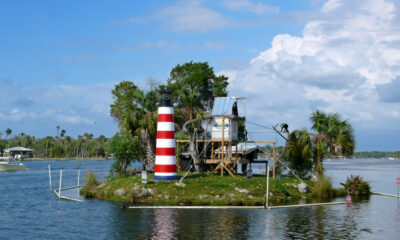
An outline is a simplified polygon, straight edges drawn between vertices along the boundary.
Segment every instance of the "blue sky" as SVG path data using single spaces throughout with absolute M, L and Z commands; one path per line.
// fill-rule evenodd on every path
M 358 150 L 400 150 L 400 54 L 399 3 L 395 1 L 288 0 L 283 1 L 228 0 L 214 1 L 88 1 L 0 1 L 0 132 L 10 127 L 16 135 L 21 132 L 37 136 L 55 135 L 57 124 L 73 137 L 86 132 L 111 136 L 117 131 L 117 125 L 109 115 L 109 106 L 112 102 L 111 91 L 114 85 L 123 80 L 129 80 L 146 89 L 150 78 L 164 84 L 173 66 L 189 61 L 208 61 L 216 73 L 228 75 L 230 83 L 230 95 L 246 97 L 246 112 L 250 121 L 269 126 L 277 123 L 286 122 L 293 128 L 309 127 L 308 117 L 312 111 L 319 109 L 329 112 L 338 112 L 352 123 L 355 129 Z

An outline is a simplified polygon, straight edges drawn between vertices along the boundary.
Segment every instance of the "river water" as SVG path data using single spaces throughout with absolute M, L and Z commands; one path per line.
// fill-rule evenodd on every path
M 397 199 L 383 196 L 372 195 L 369 199 L 349 206 L 345 205 L 320 206 L 303 208 L 238 210 L 138 209 L 123 209 L 117 204 L 104 201 L 86 200 L 82 203 L 58 199 L 49 189 L 48 167 L 50 163 L 52 170 L 53 187 L 59 187 L 59 169 L 63 169 L 62 187 L 77 185 L 77 161 L 34 161 L 24 163 L 29 170 L 12 172 L 0 172 L 0 239 L 400 239 L 400 204 Z M 394 194 L 398 194 L 394 179 L 400 176 L 400 160 L 351 159 L 353 160 L 326 160 L 324 164 L 327 174 L 332 177 L 334 184 L 337 186 L 351 174 L 359 174 L 371 183 L 373 191 Z M 94 171 L 100 179 L 106 177 L 112 161 L 81 161 L 81 179 L 88 170 Z M 70 197 L 78 198 L 78 191 L 72 190 L 65 193 Z M 340 202 L 345 199 L 335 199 Z

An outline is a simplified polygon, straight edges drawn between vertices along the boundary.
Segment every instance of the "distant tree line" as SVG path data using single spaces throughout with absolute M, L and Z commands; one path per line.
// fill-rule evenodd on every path
M 87 133 L 80 135 L 76 138 L 70 136 L 66 136 L 66 130 L 62 129 L 60 132 L 60 126 L 57 126 L 57 136 L 47 136 L 43 138 L 37 138 L 37 137 L 28 135 L 22 132 L 12 137 L 10 137 L 13 131 L 9 128 L 5 130 L 6 135 L 0 133 L 0 151 L 2 155 L 4 153 L 4 149 L 14 147 L 20 146 L 33 149 L 33 157 L 40 158 L 90 158 L 97 157 L 101 158 L 106 156 L 105 145 L 107 138 L 101 134 L 99 137 L 95 138 L 93 134 Z
M 357 152 L 352 155 L 356 158 L 400 158 L 400 151 L 390 152 L 373 151 L 367 152 L 368 151 L 365 151 L 361 152 Z

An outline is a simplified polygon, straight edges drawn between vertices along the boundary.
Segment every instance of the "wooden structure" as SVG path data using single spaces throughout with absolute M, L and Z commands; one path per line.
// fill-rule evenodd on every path
M 240 121 L 245 121 L 245 117 L 239 116 L 238 107 L 238 100 L 242 100 L 244 98 L 229 97 L 215 99 L 212 114 L 205 117 L 205 120 L 212 121 L 212 125 L 211 134 L 204 134 L 207 136 L 211 136 L 211 139 L 199 139 L 195 141 L 205 143 L 207 147 L 204 159 L 204 164 L 217 164 L 217 165 L 213 172 L 220 171 L 222 176 L 225 169 L 234 178 L 232 164 L 247 164 L 252 162 L 252 159 L 248 156 L 247 147 L 246 149 L 247 144 L 272 144 L 273 148 L 273 177 L 275 180 L 275 167 L 276 159 L 275 148 L 276 142 L 272 141 L 247 141 L 247 135 L 240 139 L 238 129 Z M 176 140 L 177 143 L 188 143 L 190 140 Z M 205 130 L 209 130 L 207 126 Z M 246 148 L 243 150 L 243 145 Z
M 19 146 L 17 147 L 16 147 L 4 149 L 4 156 L 10 156 L 15 158 L 21 160 L 25 158 L 29 158 L 32 157 L 33 149 L 32 149 L 27 148 Z
M 209 142 L 211 145 L 211 154 L 204 159 L 204 163 L 209 164 L 218 164 L 216 168 L 212 171 L 220 170 L 222 176 L 224 168 L 230 175 L 234 177 L 232 172 L 233 170 L 229 165 L 238 164 L 246 164 L 251 163 L 250 159 L 246 158 L 246 153 L 238 154 L 238 145 L 241 144 L 253 143 L 266 144 L 273 144 L 273 179 L 277 178 L 276 177 L 276 142 L 272 141 L 249 141 L 239 142 L 238 140 L 234 146 L 236 154 L 232 154 L 232 148 L 228 148 L 229 142 L 222 140 L 221 141 L 217 140 L 197 140 L 197 142 Z M 176 140 L 177 143 L 188 143 L 190 140 Z

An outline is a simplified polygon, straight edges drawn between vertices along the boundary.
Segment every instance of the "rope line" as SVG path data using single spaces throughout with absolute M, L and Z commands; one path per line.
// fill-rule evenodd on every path
M 268 129 L 273 130 L 271 127 L 267 127 L 259 124 L 250 122 L 251 121 L 245 121 L 256 126 Z

